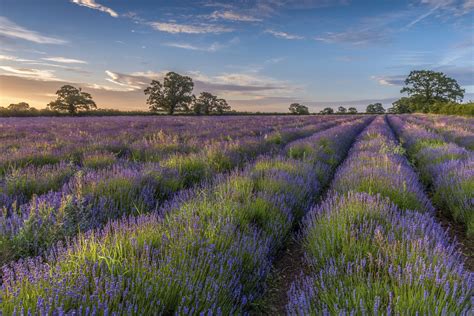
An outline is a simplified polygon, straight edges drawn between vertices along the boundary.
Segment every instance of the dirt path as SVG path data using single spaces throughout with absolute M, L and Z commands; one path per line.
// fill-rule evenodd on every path
M 299 240 L 297 231 L 292 234 L 284 248 L 277 254 L 268 284 L 268 289 L 263 301 L 258 304 L 259 305 L 257 309 L 251 312 L 252 315 L 286 315 L 286 305 L 288 302 L 288 292 L 290 289 L 292 283 L 302 273 L 305 266 L 304 259 L 304 253 Z
M 471 272 L 474 272 L 474 238 L 470 238 L 466 236 L 466 230 L 464 226 L 455 222 L 450 218 L 445 215 L 441 210 L 437 210 L 436 217 L 443 228 L 447 230 L 451 238 L 457 241 L 457 245 L 459 250 L 465 259 L 465 268 Z

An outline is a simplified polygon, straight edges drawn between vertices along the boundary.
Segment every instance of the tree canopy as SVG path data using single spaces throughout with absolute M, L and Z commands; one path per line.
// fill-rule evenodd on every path
M 354 107 L 349 107 L 348 109 L 348 113 L 350 114 L 354 114 L 358 113 L 357 109 Z
M 403 97 L 392 103 L 391 113 L 405 113 L 422 112 L 426 113 L 431 112 L 435 113 L 441 108 L 448 108 L 452 109 L 456 108 L 456 112 L 459 112 L 458 107 L 445 107 L 444 104 L 456 103 L 463 100 L 465 90 L 460 87 L 456 80 L 447 76 L 443 73 L 429 70 L 416 70 L 411 72 L 404 81 L 405 85 L 400 92 L 409 94 L 407 97 Z
M 14 111 L 28 111 L 30 108 L 29 104 L 25 102 L 19 102 L 21 103 L 11 104 L 8 107 L 9 110 Z
M 297 103 L 293 103 L 289 106 L 289 110 L 291 114 L 300 115 L 307 115 L 309 114 L 309 110 L 307 106 Z
M 334 114 L 334 110 L 332 108 L 328 107 L 324 108 L 324 109 L 320 111 L 320 114 L 328 115 L 329 114 Z
M 63 85 L 56 93 L 58 96 L 57 100 L 51 102 L 47 105 L 51 110 L 66 111 L 71 114 L 74 114 L 81 110 L 87 110 L 96 109 L 97 107 L 90 94 L 85 92 L 82 92 L 81 88 L 76 88 L 70 85 Z
M 347 109 L 345 107 L 341 106 L 339 106 L 338 109 L 337 113 L 339 114 L 343 114 L 347 113 Z
M 391 113 L 401 114 L 402 113 L 409 113 L 413 112 L 413 109 L 416 108 L 416 98 L 414 97 L 403 97 L 398 100 L 392 103 L 392 107 L 388 109 L 388 112 Z
M 369 104 L 366 109 L 366 113 L 375 114 L 380 114 L 385 113 L 385 110 L 382 104 L 380 103 L 372 103 L 374 104 Z
M 231 110 L 231 108 L 224 99 L 220 99 L 216 96 L 208 92 L 202 92 L 198 98 L 194 98 L 192 109 L 197 114 L 203 114 L 208 115 L 212 113 L 222 114 Z
M 444 73 L 427 70 L 416 70 L 411 72 L 404 81 L 405 85 L 400 92 L 402 93 L 406 92 L 410 97 L 415 96 L 419 98 L 419 100 L 425 104 L 431 104 L 437 101 L 441 101 L 446 102 L 450 101 L 454 102 L 463 100 L 465 90 L 460 88 L 460 87 L 456 80 L 445 75 Z
M 192 93 L 194 84 L 190 77 L 180 75 L 174 72 L 168 72 L 163 80 L 163 84 L 156 80 L 152 80 L 151 85 L 144 90 L 144 94 L 148 96 L 146 103 L 150 106 L 150 110 L 154 112 L 163 111 L 169 114 L 172 114 L 177 111 L 189 111 L 189 107 L 193 99 Z

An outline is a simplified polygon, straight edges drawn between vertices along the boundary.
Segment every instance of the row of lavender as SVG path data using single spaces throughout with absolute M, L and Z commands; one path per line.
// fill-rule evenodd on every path
M 474 150 L 474 119 L 454 117 L 453 116 L 423 115 L 419 114 L 419 115 L 406 116 L 404 117 L 408 122 L 418 124 L 431 131 L 442 135 L 446 141 L 455 143 L 469 150 Z
M 434 218 L 432 205 L 423 192 L 423 188 L 403 154 L 403 150 L 383 118 L 379 117 L 359 136 L 347 159 L 337 171 L 328 198 L 309 212 L 304 221 L 302 241 L 309 273 L 293 283 L 289 294 L 290 300 L 287 306 L 288 315 L 472 315 L 472 299 L 474 275 L 464 270 L 462 259 L 446 233 Z
M 422 178 L 431 188 L 433 192 L 433 199 L 438 208 L 456 221 L 462 224 L 466 227 L 468 236 L 474 236 L 474 152 L 468 150 L 453 143 L 448 142 L 439 134 L 427 130 L 420 125 L 408 122 L 407 120 L 397 116 L 389 116 L 389 121 L 405 146 L 406 146 L 408 155 L 413 159 L 417 168 L 420 172 Z
M 265 137 L 255 137 L 237 141 L 231 146 L 212 146 L 205 149 L 200 154 L 173 155 L 159 163 L 115 162 L 110 166 L 99 169 L 78 168 L 66 163 L 39 167 L 28 166 L 17 171 L 17 175 L 8 177 L 0 185 L 6 193 L 0 194 L 2 212 L 0 216 L 0 264 L 23 257 L 38 255 L 58 241 L 73 236 L 78 232 L 100 227 L 109 220 L 132 214 L 145 213 L 156 209 L 165 201 L 181 190 L 205 181 L 209 181 L 218 174 L 242 166 L 259 155 L 275 151 L 291 141 L 334 126 L 341 121 L 355 119 L 350 117 L 332 121 L 322 121 L 299 128 L 287 128 Z
M 157 162 L 173 151 L 182 153 L 197 152 L 202 147 L 218 141 L 231 141 L 235 139 L 265 135 L 283 128 L 300 127 L 319 120 L 314 118 L 304 118 L 269 116 L 263 120 L 258 117 L 223 117 L 219 118 L 171 117 L 119 117 L 97 118 L 6 118 L 0 119 L 0 176 L 13 167 L 21 167 L 27 164 L 40 165 L 55 163 L 62 161 L 72 161 L 78 164 L 93 167 L 97 164 L 105 164 L 110 160 L 120 158 L 135 161 Z
M 45 258 L 21 260 L 3 268 L 3 281 L 0 305 L 3 313 L 60 314 L 102 314 L 119 313 L 135 315 L 154 314 L 229 314 L 245 312 L 257 296 L 261 294 L 274 255 L 298 220 L 321 193 L 321 189 L 329 180 L 331 172 L 343 158 L 353 140 L 371 118 L 366 117 L 355 121 L 347 122 L 304 139 L 288 144 L 281 155 L 262 157 L 242 171 L 235 172 L 212 185 L 196 190 L 176 199 L 160 211 L 110 222 L 102 229 L 80 235 L 67 245 L 57 247 Z

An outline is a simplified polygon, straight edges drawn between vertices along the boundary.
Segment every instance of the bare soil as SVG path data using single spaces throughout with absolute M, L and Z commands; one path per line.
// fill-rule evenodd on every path
M 286 315 L 286 305 L 289 301 L 288 294 L 292 284 L 304 271 L 305 266 L 304 259 L 304 253 L 297 236 L 299 232 L 295 231 L 289 239 L 284 247 L 277 253 L 269 280 L 268 281 L 268 289 L 265 296 L 255 309 L 250 313 L 253 315 Z
M 456 241 L 460 252 L 463 256 L 465 260 L 465 268 L 471 272 L 474 272 L 474 237 L 467 237 L 466 230 L 464 226 L 460 224 L 455 222 L 441 211 L 437 210 L 436 217 L 443 228 L 445 228 L 452 239 Z

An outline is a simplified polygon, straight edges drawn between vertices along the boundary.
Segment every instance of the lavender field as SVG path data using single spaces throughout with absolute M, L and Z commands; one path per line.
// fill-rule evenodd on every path
M 0 118 L 0 315 L 232 315 L 236 314 L 339 315 L 474 315 L 474 119 L 462 117 L 420 114 L 390 115 L 218 116 L 162 116 Z

